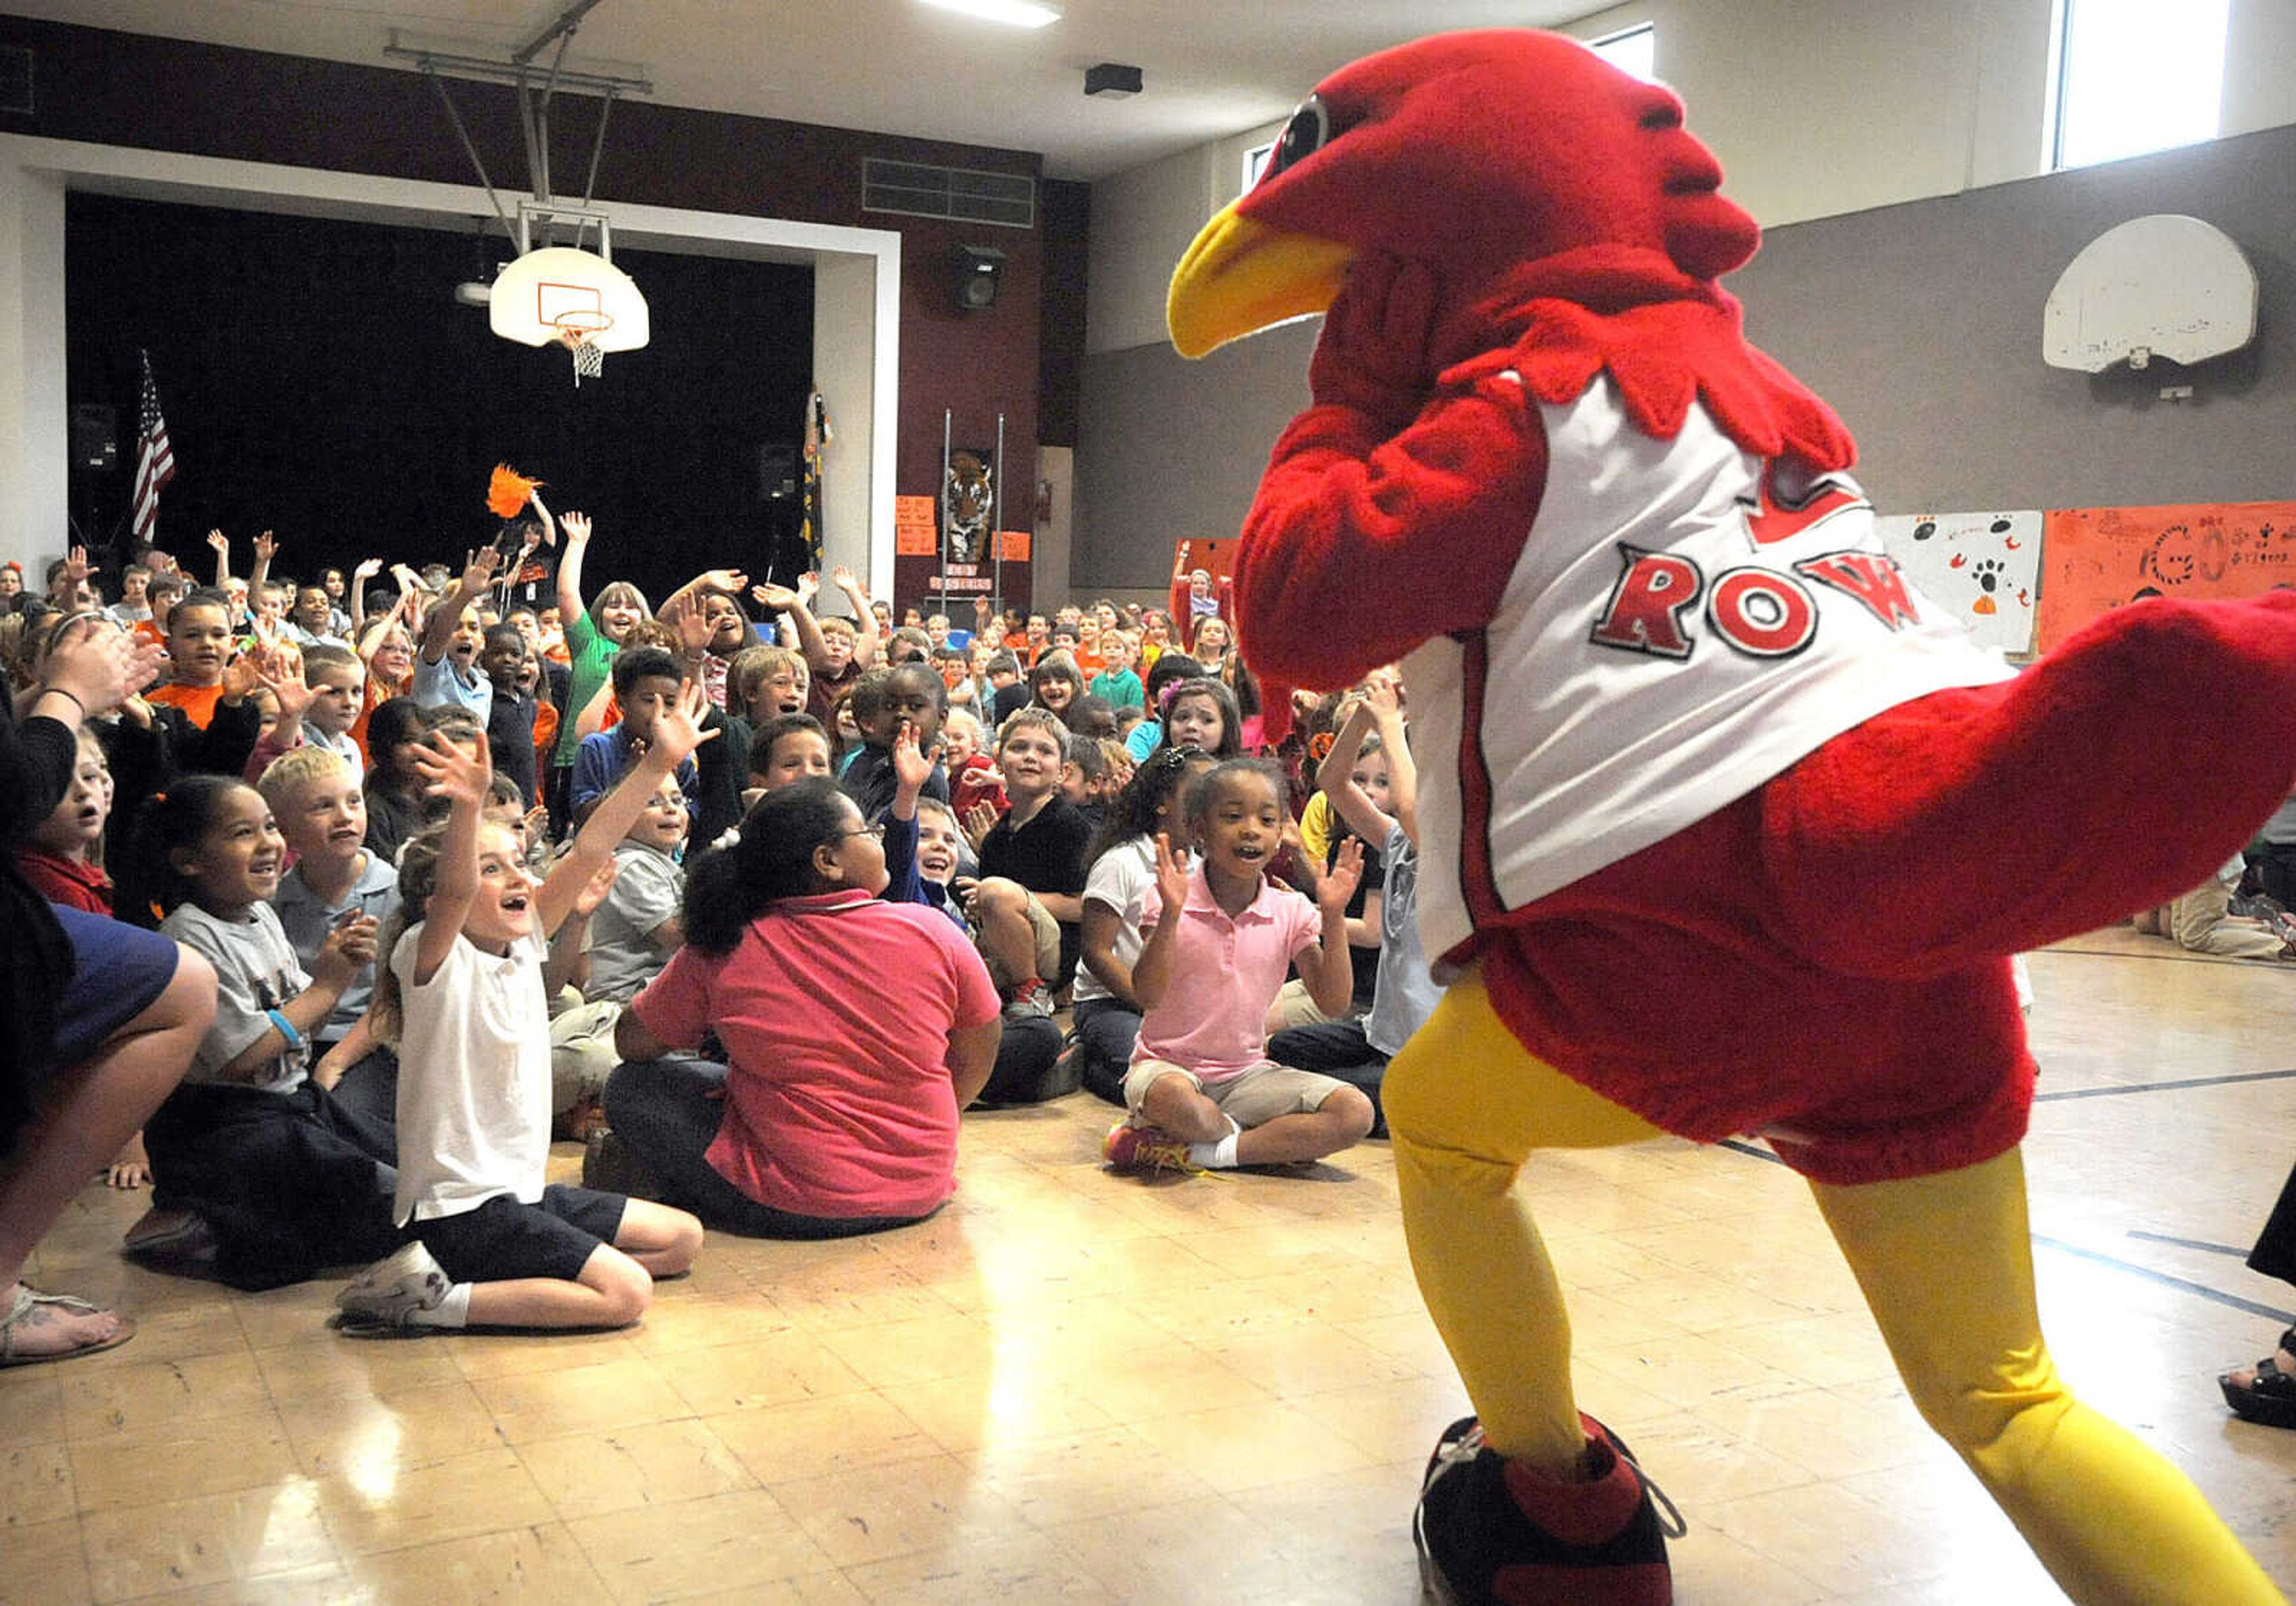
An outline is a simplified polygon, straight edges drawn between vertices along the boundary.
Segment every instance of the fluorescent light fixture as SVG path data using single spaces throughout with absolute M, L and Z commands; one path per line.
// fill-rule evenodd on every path
M 1021 28 L 1040 28 L 1060 20 L 1061 12 L 1047 6 L 1033 4 L 1029 0 L 923 0 L 924 4 L 987 20 Z

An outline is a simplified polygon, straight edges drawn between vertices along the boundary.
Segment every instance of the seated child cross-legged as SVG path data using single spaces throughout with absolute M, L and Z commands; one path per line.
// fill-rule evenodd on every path
M 1374 1110 L 1365 1094 L 1336 1078 L 1275 1065 L 1266 1058 L 1265 1015 L 1295 959 L 1318 1004 L 1335 1015 L 1345 1008 L 1353 987 L 1345 935 L 1345 909 L 1362 873 L 1361 843 L 1350 840 L 1318 888 L 1316 902 L 1267 880 L 1263 872 L 1282 844 L 1286 815 L 1279 776 L 1259 760 L 1234 759 L 1213 767 L 1188 793 L 1184 815 L 1202 859 L 1193 873 L 1166 834 L 1158 839 L 1154 881 L 1141 914 L 1145 942 L 1131 970 L 1131 983 L 1144 1012 L 1124 1093 L 1129 1115 L 1104 1140 L 1103 1159 L 1119 1169 L 1147 1170 L 1283 1164 L 1321 1159 L 1361 1141 L 1373 1127 Z
M 400 864 L 402 905 L 375 1006 L 378 1029 L 400 1038 L 399 1175 L 394 1217 L 409 1241 L 337 1296 L 345 1331 L 371 1334 L 480 1324 L 544 1328 L 623 1326 L 637 1321 L 650 1303 L 652 1278 L 687 1270 L 703 1241 L 701 1223 L 682 1210 L 589 1190 L 545 1184 L 552 1104 L 548 1020 L 542 971 L 548 939 L 588 889 L 640 812 L 701 742 L 705 695 L 689 681 L 654 722 L 648 744 L 592 810 L 569 851 L 537 885 L 512 832 L 480 819 L 493 774 L 483 739 L 472 753 L 442 741 L 414 756 L 433 794 L 448 801 L 447 822 L 411 841 Z

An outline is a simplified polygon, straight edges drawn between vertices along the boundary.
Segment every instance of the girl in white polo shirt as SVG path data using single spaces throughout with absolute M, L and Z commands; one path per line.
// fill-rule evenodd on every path
M 552 1109 L 548 1022 L 541 971 L 550 936 L 611 864 L 613 849 L 655 790 L 701 742 L 702 693 L 689 681 L 658 724 L 654 741 L 594 811 L 566 855 L 537 885 L 510 832 L 480 819 L 493 773 L 482 738 L 474 753 L 436 741 L 413 758 L 431 794 L 450 803 L 446 824 L 411 841 L 400 864 L 402 903 L 374 1002 L 379 1028 L 399 1037 L 399 1173 L 395 1218 L 410 1241 L 338 1296 L 344 1330 L 369 1334 L 477 1324 L 548 1328 L 624 1326 L 639 1319 L 650 1302 L 652 1277 L 685 1272 L 702 1242 L 701 1224 L 684 1210 L 594 1191 L 545 1184 Z

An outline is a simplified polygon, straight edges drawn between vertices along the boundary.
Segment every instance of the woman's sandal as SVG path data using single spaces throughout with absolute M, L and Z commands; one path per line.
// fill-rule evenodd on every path
M 133 1321 L 121 1315 L 119 1330 L 110 1338 L 58 1351 L 20 1354 L 16 1348 L 18 1329 L 42 1306 L 58 1307 L 74 1315 L 100 1315 L 100 1307 L 78 1297 L 41 1293 L 27 1285 L 20 1285 L 17 1297 L 4 1320 L 0 1320 L 0 1368 L 60 1361 L 111 1349 L 129 1340 L 136 1331 Z
M 2236 1383 L 2230 1373 L 2220 1375 L 2219 1383 L 2225 1400 L 2235 1415 L 2245 1421 L 2279 1428 L 2296 1429 L 2296 1372 L 2279 1367 L 2276 1356 L 2267 1356 L 2255 1364 L 2253 1381 L 2246 1385 Z M 2296 1327 L 2283 1333 L 2278 1345 L 2278 1352 L 2296 1355 Z

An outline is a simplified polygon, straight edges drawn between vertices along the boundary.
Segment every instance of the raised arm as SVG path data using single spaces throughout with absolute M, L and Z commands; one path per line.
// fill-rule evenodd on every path
M 592 535 L 592 523 L 586 514 L 571 511 L 562 519 L 565 549 L 557 567 L 556 593 L 562 628 L 570 635 L 576 622 L 586 617 L 581 586 L 586 548 Z
M 1367 841 L 1383 843 L 1393 823 L 1353 781 L 1352 773 L 1366 740 L 1377 725 L 1377 716 L 1365 697 L 1353 701 L 1349 715 L 1317 770 L 1317 783 L 1335 813 L 1357 836 Z
M 363 637 L 366 622 L 365 603 L 367 581 L 381 571 L 382 564 L 381 558 L 370 557 L 362 561 L 355 569 L 348 587 L 348 614 L 351 624 L 351 639 L 355 644 Z
M 698 594 L 705 587 L 713 587 L 736 596 L 749 585 L 745 572 L 728 569 L 714 569 L 696 576 L 671 595 L 656 612 L 658 618 L 666 616 L 673 606 L 698 601 Z
M 435 665 L 442 660 L 465 609 L 486 595 L 502 554 L 497 548 L 488 545 L 469 553 L 463 574 L 431 610 L 423 629 L 418 654 L 423 662 Z
M 1346 1015 L 1353 995 L 1353 967 L 1347 929 L 1346 908 L 1362 878 L 1363 848 L 1360 840 L 1350 838 L 1341 848 L 1331 872 L 1324 877 L 1316 897 L 1322 924 L 1320 943 L 1297 955 L 1298 966 L 1318 1008 L 1334 1019 Z
M 250 575 L 249 586 L 250 599 L 255 598 L 267 581 L 273 560 L 277 551 L 278 544 L 271 530 L 266 529 L 257 537 L 252 545 L 257 558 Z
M 214 586 L 219 590 L 226 588 L 230 577 L 230 545 L 228 537 L 219 529 L 211 529 L 206 538 L 209 545 L 216 553 Z
M 629 765 L 618 784 L 597 802 L 573 840 L 571 849 L 552 866 L 537 896 L 536 907 L 545 937 L 554 934 L 591 879 L 612 858 L 614 848 L 643 811 L 647 799 L 697 748 L 718 733 L 700 726 L 709 707 L 706 695 L 697 683 L 684 682 L 676 703 L 657 721 L 654 738 L 636 762 Z
M 1424 378 L 1434 288 L 1423 271 L 1369 252 L 1357 258 L 1325 322 L 1308 372 L 1313 404 L 1280 437 L 1244 524 L 1235 585 L 1236 627 L 1261 676 L 1297 686 L 1348 684 L 1435 635 L 1487 624 L 1541 504 L 1548 461 L 1543 422 L 1518 379 L 1500 373 L 1446 388 Z M 1331 619 L 1359 620 L 1361 627 L 1333 631 Z M 1358 604 L 1366 594 L 1382 600 L 1366 612 Z
M 751 587 L 751 595 L 763 606 L 783 615 L 797 638 L 793 644 L 805 657 L 810 668 L 817 671 L 827 663 L 828 652 L 816 620 L 802 591 L 770 585 L 760 585 Z
M 849 567 L 840 565 L 832 571 L 832 580 L 844 594 L 854 610 L 857 634 L 852 660 L 858 668 L 865 670 L 875 664 L 881 643 L 875 615 L 868 595 Z
M 1398 675 L 1390 669 L 1374 671 L 1365 699 L 1373 709 L 1390 771 L 1390 799 L 1392 814 L 1414 850 L 1419 847 L 1419 834 L 1416 810 L 1416 770 L 1403 716 L 1404 685 Z
M 435 888 L 427 902 L 413 978 L 417 986 L 427 983 L 453 950 L 480 887 L 478 840 L 482 810 L 492 781 L 493 770 L 486 736 L 477 733 L 475 753 L 467 754 L 443 733 L 432 732 L 427 743 L 415 747 L 410 761 L 425 783 L 426 795 L 448 800 L 447 823 L 437 862 Z
M 402 588 L 395 597 L 391 606 L 379 621 L 361 629 L 356 639 L 357 655 L 371 675 L 373 660 L 390 631 L 398 622 L 409 605 L 411 592 Z
M 1185 853 L 1175 850 L 1168 834 L 1158 834 L 1155 844 L 1155 881 L 1160 902 L 1159 916 L 1153 926 L 1143 925 L 1146 941 L 1131 971 L 1132 993 L 1144 1014 L 1160 1002 L 1170 982 L 1183 909 L 1188 891 L 1189 872 Z

